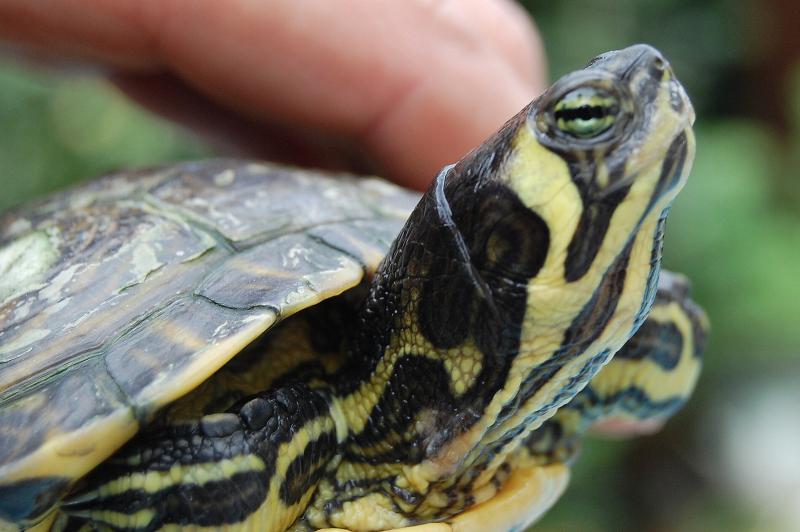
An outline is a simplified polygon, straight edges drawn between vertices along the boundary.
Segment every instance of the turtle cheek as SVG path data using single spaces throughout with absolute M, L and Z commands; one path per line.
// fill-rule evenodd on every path
M 482 263 L 478 268 L 488 275 L 492 274 L 504 278 L 508 282 L 519 284 L 525 284 L 538 273 L 544 263 L 549 243 L 549 231 L 544 221 L 531 211 L 526 211 L 530 214 L 502 220 L 494 226 L 486 239 Z
M 537 213 L 517 204 L 514 208 L 506 210 L 506 214 L 490 224 L 475 238 L 480 250 L 473 254 L 473 267 L 484 284 L 486 292 L 477 302 L 474 324 L 476 344 L 486 353 L 497 352 L 503 353 L 508 349 L 515 350 L 516 340 L 507 346 L 510 337 L 518 338 L 521 333 L 528 295 L 528 284 L 538 273 L 544 264 L 548 251 L 550 234 L 547 225 Z
M 471 310 L 475 295 L 474 285 L 470 283 L 470 279 L 461 272 L 439 272 L 437 268 L 431 272 L 431 276 L 421 283 L 419 304 L 417 308 L 418 316 L 421 332 L 432 345 L 438 348 L 451 348 L 461 344 L 467 339 L 469 332 Z

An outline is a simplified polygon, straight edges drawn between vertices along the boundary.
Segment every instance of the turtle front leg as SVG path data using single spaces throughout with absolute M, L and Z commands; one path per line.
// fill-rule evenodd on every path
M 297 382 L 242 401 L 224 413 L 208 415 L 194 421 L 163 425 L 144 432 L 88 478 L 86 484 L 63 504 L 62 509 L 68 515 L 100 525 L 125 530 L 155 529 L 170 525 L 206 527 L 230 527 L 243 530 L 282 531 L 289 527 L 303 511 L 323 474 L 336 466 L 343 435 L 328 393 Z
M 689 286 L 687 278 L 664 270 L 661 274 L 654 304 L 650 313 L 638 331 L 577 396 L 527 438 L 518 458 L 521 462 L 541 464 L 554 463 L 569 463 L 577 454 L 582 438 L 587 431 L 603 434 L 628 435 L 651 433 L 659 429 L 667 419 L 683 406 L 693 391 L 700 373 L 709 325 L 705 313 L 689 296 Z

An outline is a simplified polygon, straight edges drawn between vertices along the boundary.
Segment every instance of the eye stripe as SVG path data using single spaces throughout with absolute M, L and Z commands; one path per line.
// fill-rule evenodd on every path
M 608 231 L 613 214 L 628 194 L 631 185 L 627 185 L 608 195 L 602 201 L 586 202 L 579 221 L 578 226 L 568 247 L 565 263 L 565 278 L 569 283 L 580 279 L 586 274 L 597 255 Z

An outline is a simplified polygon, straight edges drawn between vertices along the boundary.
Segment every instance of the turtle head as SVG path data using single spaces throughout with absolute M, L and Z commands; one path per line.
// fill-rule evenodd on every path
M 559 298 L 572 302 L 581 300 L 570 293 L 592 294 L 615 261 L 621 258 L 626 262 L 618 268 L 641 274 L 659 261 L 664 214 L 686 180 L 694 154 L 694 109 L 664 56 L 647 44 L 607 53 L 592 59 L 584 69 L 566 75 L 501 128 L 496 134 L 439 177 L 451 211 L 472 213 L 452 216 L 470 246 L 473 263 L 494 257 L 490 269 L 511 273 L 512 281 L 528 283 L 528 292 L 542 296 L 555 290 L 549 304 L 568 309 Z M 563 315 L 549 311 L 554 320 L 574 318 L 572 308 Z M 648 298 L 652 299 L 657 274 L 650 282 Z M 557 321 L 550 324 L 554 329 L 567 324 Z M 502 215 L 489 213 L 500 208 L 506 209 Z
M 454 173 L 465 177 L 475 191 L 484 183 L 499 182 L 513 190 L 523 203 L 547 221 L 553 245 L 568 244 L 564 275 L 572 281 L 584 275 L 605 235 L 614 235 L 619 248 L 639 227 L 641 220 L 652 212 L 661 213 L 671 202 L 684 184 L 694 155 L 694 136 L 691 128 L 695 117 L 691 103 L 668 63 L 658 51 L 648 45 L 636 45 L 622 50 L 605 53 L 591 60 L 586 68 L 566 75 L 512 119 L 494 136 L 454 166 Z
M 438 515 L 459 511 L 479 487 L 488 485 L 492 476 L 529 433 L 577 394 L 644 321 L 656 294 L 664 214 L 684 183 L 693 154 L 692 107 L 664 58 L 651 47 L 637 46 L 597 57 L 585 69 L 565 76 L 458 163 L 444 168 L 418 204 L 386 256 L 370 288 L 348 366 L 354 384 L 341 385 L 342 410 L 351 414 L 347 456 L 369 455 L 370 463 L 404 464 L 396 485 L 403 501 L 419 501 L 438 489 L 449 506 Z
M 416 314 L 421 334 L 436 349 L 449 349 L 448 359 L 471 356 L 481 371 L 453 389 L 473 398 L 470 412 L 502 411 L 475 447 L 500 457 L 522 431 L 529 430 L 577 393 L 628 339 L 645 318 L 656 294 L 664 219 L 669 206 L 685 182 L 694 153 L 692 106 L 664 57 L 650 46 L 639 45 L 595 57 L 585 69 L 566 75 L 458 163 L 442 170 L 407 226 L 408 234 L 397 242 L 398 257 L 411 257 L 411 277 L 419 280 Z M 464 373 L 448 372 L 454 383 Z
M 695 116 L 691 103 L 666 60 L 658 51 L 648 45 L 637 45 L 618 51 L 609 52 L 592 59 L 586 68 L 563 77 L 529 107 L 514 148 L 519 156 L 520 167 L 509 168 L 510 174 L 527 175 L 532 183 L 551 179 L 557 172 L 547 175 L 525 166 L 531 159 L 544 160 L 541 149 L 552 152 L 567 166 L 569 177 L 584 207 L 595 204 L 636 204 L 640 212 L 659 211 L 671 202 L 684 184 L 694 151 L 694 137 L 691 129 Z

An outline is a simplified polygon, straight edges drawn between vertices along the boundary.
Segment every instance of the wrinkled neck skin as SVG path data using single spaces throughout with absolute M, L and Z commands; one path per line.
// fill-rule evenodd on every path
M 362 480 L 320 488 L 322 494 L 351 499 L 379 491 L 390 494 L 394 508 L 416 518 L 444 518 L 493 495 L 492 477 L 521 441 L 574 396 L 630 337 L 649 311 L 657 282 L 664 217 L 674 193 L 652 200 L 653 180 L 678 181 L 684 165 L 653 164 L 650 176 L 628 185 L 622 198 L 643 197 L 633 202 L 616 201 L 605 234 L 593 235 L 599 246 L 575 251 L 573 241 L 582 219 L 580 193 L 563 158 L 540 146 L 540 152 L 517 156 L 514 147 L 531 131 L 512 121 L 495 138 L 437 177 L 393 245 L 369 292 L 348 365 L 334 379 L 336 403 L 350 430 L 339 467 L 342 478 Z M 526 188 L 513 182 L 525 171 L 550 172 L 552 180 Z M 541 199 L 534 211 L 519 199 L 527 193 Z M 413 521 L 386 523 L 403 525 Z

